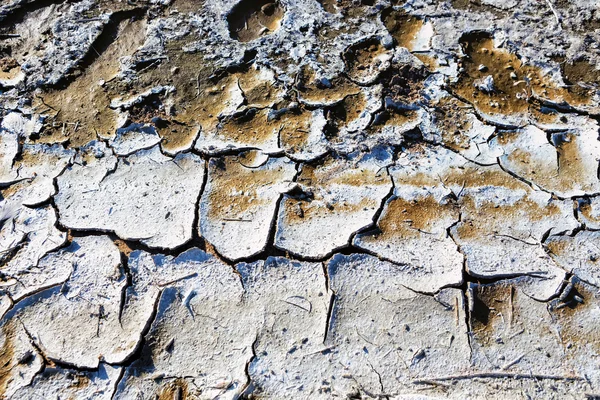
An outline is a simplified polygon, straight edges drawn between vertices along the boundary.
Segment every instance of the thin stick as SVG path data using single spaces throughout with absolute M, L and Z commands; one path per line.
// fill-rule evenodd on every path
M 552 4 L 550 0 L 545 0 L 550 9 L 554 15 L 558 26 L 562 31 L 562 26 L 560 20 L 560 18 L 557 12 Z
M 506 378 L 515 379 L 538 379 L 553 380 L 576 381 L 583 381 L 584 378 L 576 376 L 543 375 L 538 375 L 518 373 L 496 372 L 481 372 L 471 374 L 447 376 L 425 378 L 412 381 L 413 384 L 428 384 L 433 381 L 441 381 L 464 380 L 479 378 L 500 379 Z

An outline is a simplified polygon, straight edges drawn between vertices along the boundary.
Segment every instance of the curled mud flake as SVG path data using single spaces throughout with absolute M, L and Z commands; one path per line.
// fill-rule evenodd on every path
M 409 133 L 419 126 L 422 117 L 417 111 L 407 110 L 392 110 L 384 109 L 384 110 L 374 113 L 372 121 L 366 130 L 366 137 L 360 139 L 359 143 L 371 144 L 380 143 L 386 143 L 390 145 L 401 145 L 405 140 L 405 134 Z
M 580 226 L 573 216 L 572 202 L 553 199 L 550 194 L 533 190 L 528 186 L 504 171 L 496 165 L 485 167 L 469 162 L 455 153 L 445 149 L 425 147 L 423 152 L 413 151 L 412 157 L 402 160 L 402 164 L 389 169 L 395 184 L 395 193 L 406 197 L 421 193 L 433 193 L 438 198 L 457 198 L 461 216 L 460 222 L 452 226 L 451 233 L 466 258 L 466 267 L 471 275 L 479 277 L 512 276 L 526 274 L 536 275 L 525 290 L 537 299 L 544 300 L 554 295 L 564 274 L 544 252 L 541 243 L 548 234 L 570 232 Z
M 392 55 L 380 42 L 378 38 L 372 38 L 350 46 L 344 53 L 344 60 L 347 70 L 348 76 L 359 84 L 368 84 L 374 82 L 382 71 L 384 71 L 391 66 Z
M 12 167 L 6 170 L 6 176 L 0 176 L 0 183 L 9 187 L 1 192 L 4 200 L 12 204 L 31 206 L 37 205 L 46 201 L 55 193 L 54 180 L 68 165 L 75 153 L 73 150 L 68 150 L 59 145 L 50 146 L 37 144 L 23 144 L 19 155 L 13 160 Z
M 269 113 L 267 109 L 280 100 L 282 93 L 280 88 L 275 85 L 273 74 L 268 70 L 251 67 L 222 77 L 216 83 L 211 79 L 210 66 L 206 67 L 198 72 L 197 63 L 207 63 L 197 55 L 175 53 L 173 61 L 166 66 L 176 65 L 179 69 L 173 80 L 175 91 L 163 100 L 151 120 L 154 124 L 163 140 L 161 144 L 163 150 L 171 154 L 190 148 L 198 135 L 197 148 L 212 152 L 211 146 L 217 149 L 231 147 L 260 147 L 262 138 L 257 137 L 255 133 L 249 133 L 248 129 L 260 129 L 261 127 L 248 128 L 228 126 L 232 120 L 247 122 L 253 114 L 259 112 L 263 115 Z M 153 75 L 160 76 L 159 72 L 153 72 Z M 246 132 L 234 133 L 240 129 Z M 193 73 L 185 69 L 192 68 Z M 218 133 L 221 128 L 224 133 Z
M 98 368 L 100 361 L 104 360 L 109 363 L 123 363 L 137 348 L 143 332 L 153 311 L 152 307 L 158 295 L 156 291 L 146 290 L 137 277 L 133 278 L 132 288 L 127 288 L 128 282 L 121 264 L 121 255 L 111 239 L 105 236 L 76 237 L 69 247 L 51 255 L 53 263 L 60 264 L 72 270 L 66 283 L 34 294 L 18 303 L 7 315 L 7 319 L 19 319 L 31 334 L 37 346 L 44 349 L 45 355 L 49 358 L 81 368 Z
M 159 143 L 161 139 L 154 128 L 154 127 L 147 125 L 143 125 L 138 123 L 134 123 L 124 128 L 117 129 L 115 138 L 109 141 L 110 145 L 114 150 L 116 155 L 121 156 L 127 156 L 139 150 L 150 148 Z
M 433 34 L 431 23 L 425 23 L 421 17 L 408 14 L 403 10 L 388 9 L 382 13 L 382 20 L 386 28 L 393 37 L 398 45 L 406 48 L 410 51 L 425 51 L 429 49 L 429 43 Z
M 355 95 L 350 95 L 346 97 L 338 104 L 327 109 L 327 116 L 329 120 L 329 131 L 336 130 L 337 142 L 346 142 L 349 138 L 349 134 L 367 129 L 371 123 L 374 114 L 383 108 L 382 93 L 382 85 L 376 85 L 368 88 L 365 88 Z
M 283 158 L 272 158 L 260 165 L 245 166 L 250 161 L 247 156 L 240 158 L 232 156 L 212 160 L 209 164 L 208 179 L 200 204 L 200 219 L 199 232 L 223 256 L 232 260 L 237 260 L 255 255 L 265 249 L 273 221 L 277 203 L 282 193 L 288 189 L 296 172 L 294 164 Z
M 227 20 L 231 37 L 241 42 L 248 42 L 258 38 L 266 34 L 270 34 L 276 31 L 280 27 L 280 22 L 283 17 L 285 10 L 278 0 L 240 0 L 234 7 L 227 16 Z
M 43 208 L 35 209 L 20 207 L 13 211 L 8 210 L 4 206 L 2 211 L 6 213 L 14 212 L 14 215 L 5 215 L 0 230 L 0 262 L 2 266 L 0 282 L 3 290 L 13 301 L 17 301 L 30 294 L 45 288 L 64 282 L 71 272 L 71 268 L 54 262 L 51 256 L 43 257 L 48 253 L 62 246 L 66 240 L 66 234 L 56 228 L 57 217 L 53 208 L 48 206 Z M 6 308 L 0 305 L 0 317 L 5 313 Z M 2 205 L 11 207 L 6 203 Z
M 238 157 L 238 161 L 243 167 L 255 169 L 260 167 L 267 163 L 269 159 L 268 155 L 257 150 L 251 150 L 240 153 Z
M 110 44 L 86 70 L 65 88 L 59 88 L 44 92 L 35 97 L 34 104 L 36 111 L 49 116 L 43 132 L 36 141 L 49 143 L 68 141 L 70 146 L 79 147 L 100 136 L 105 137 L 112 137 L 118 127 L 119 119 L 118 113 L 109 107 L 111 100 L 119 94 L 118 82 L 114 80 L 120 71 L 119 58 L 132 54 L 144 42 L 145 20 L 125 20 L 119 24 L 116 40 Z

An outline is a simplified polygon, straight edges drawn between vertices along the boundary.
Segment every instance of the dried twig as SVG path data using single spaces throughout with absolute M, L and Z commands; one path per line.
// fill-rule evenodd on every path
M 556 10 L 552 4 L 550 0 L 545 0 L 550 9 L 554 15 L 558 26 L 561 31 L 562 29 L 561 20 Z
M 432 377 L 415 380 L 412 381 L 413 384 L 430 384 L 430 382 L 443 381 L 462 380 L 477 379 L 475 378 L 500 379 L 506 378 L 513 379 L 534 379 L 564 381 L 583 381 L 584 378 L 577 376 L 549 375 L 499 372 L 480 372 L 478 373 L 437 377 Z

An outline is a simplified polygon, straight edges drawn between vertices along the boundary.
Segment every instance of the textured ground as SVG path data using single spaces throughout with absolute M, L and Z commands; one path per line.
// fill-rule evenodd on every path
M 8 399 L 439 399 L 600 399 L 600 7 L 595 0 L 155 0 L 0 0 L 0 397 Z

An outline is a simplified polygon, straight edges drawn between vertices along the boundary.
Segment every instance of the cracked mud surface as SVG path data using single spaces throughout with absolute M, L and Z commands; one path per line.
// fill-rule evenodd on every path
M 600 8 L 594 0 L 274 0 L 152 0 L 121 2 L 106 0 L 5 0 L 0 3 L 0 399 L 507 399 L 600 399 Z

